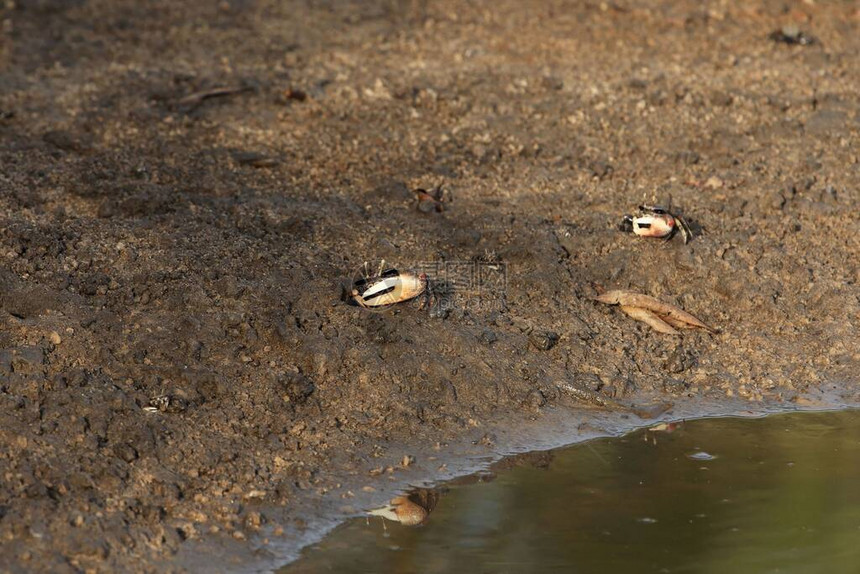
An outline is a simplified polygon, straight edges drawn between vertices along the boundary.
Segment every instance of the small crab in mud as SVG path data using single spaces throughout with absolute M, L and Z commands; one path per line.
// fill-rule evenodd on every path
M 371 309 L 382 309 L 401 302 L 408 301 L 423 295 L 420 308 L 423 308 L 429 301 L 431 294 L 428 277 L 425 273 L 401 272 L 394 268 L 384 268 L 380 265 L 380 271 L 373 274 L 363 273 L 353 281 L 349 299 L 352 304 Z
M 417 210 L 423 213 L 440 212 L 444 211 L 445 193 L 441 184 L 430 190 L 419 188 L 414 190 L 417 200 Z
M 680 228 L 685 244 L 694 236 L 685 220 L 681 216 L 671 213 L 669 209 L 661 206 L 641 205 L 637 215 L 625 215 L 619 226 L 620 231 L 630 232 L 643 237 L 652 237 L 670 240 Z

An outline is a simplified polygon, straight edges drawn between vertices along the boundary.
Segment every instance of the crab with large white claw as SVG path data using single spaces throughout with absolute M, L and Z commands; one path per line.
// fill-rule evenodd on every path
M 351 294 L 351 299 L 356 305 L 366 308 L 382 308 L 413 299 L 422 295 L 428 295 L 428 279 L 425 273 L 417 274 L 405 271 L 401 272 L 393 268 L 389 268 L 372 277 L 363 277 L 353 282 Z M 426 303 L 422 300 L 422 306 Z
M 630 232 L 642 237 L 661 238 L 669 241 L 680 228 L 685 245 L 693 236 L 692 232 L 683 217 L 672 213 L 669 209 L 661 206 L 641 205 L 637 215 L 625 215 L 619 225 L 619 229 L 626 232 Z

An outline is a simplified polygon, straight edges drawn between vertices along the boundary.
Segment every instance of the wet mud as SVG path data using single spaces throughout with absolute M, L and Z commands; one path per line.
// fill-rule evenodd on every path
M 474 459 L 528 447 L 566 421 L 574 429 L 614 417 L 632 426 L 651 417 L 858 402 L 860 140 L 860 12 L 851 3 L 591 2 L 284 2 L 228 0 L 220 3 L 38 0 L 4 3 L 0 12 L 0 568 L 59 572 L 271 567 L 326 522 L 385 500 L 393 487 L 474 468 Z M 379 313 L 344 303 L 344 292 L 365 262 L 383 260 L 399 268 L 428 270 L 441 295 L 435 305 L 406 304 Z M 592 298 L 610 288 L 635 291 L 683 309 L 719 331 L 663 335 Z M 617 229 L 623 215 L 668 200 L 695 235 L 689 243 L 638 238 Z M 439 206 L 412 192 L 443 188 Z

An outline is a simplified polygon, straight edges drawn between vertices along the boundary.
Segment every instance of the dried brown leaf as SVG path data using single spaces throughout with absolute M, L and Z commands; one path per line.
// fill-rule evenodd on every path
M 668 315 L 658 315 L 661 319 L 672 326 L 677 329 L 686 329 L 697 328 L 692 325 L 683 321 L 674 318 Z
M 715 331 L 694 316 L 673 305 L 662 302 L 650 296 L 623 290 L 611 290 L 600 295 L 594 300 L 604 303 L 613 305 L 617 304 L 628 307 L 636 307 L 648 310 L 665 319 L 671 319 L 670 324 L 677 326 L 679 321 L 693 327 L 698 327 L 714 333 Z
M 665 334 L 676 335 L 680 334 L 671 325 L 665 322 L 658 316 L 650 310 L 639 307 L 637 307 L 623 305 L 619 308 L 627 315 L 634 319 L 645 323 L 657 331 Z

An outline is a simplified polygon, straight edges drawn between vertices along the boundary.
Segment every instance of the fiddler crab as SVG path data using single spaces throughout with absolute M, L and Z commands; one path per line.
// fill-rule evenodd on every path
M 445 195 L 442 184 L 432 189 L 428 190 L 421 188 L 415 189 L 414 192 L 418 201 L 417 206 L 418 211 L 425 213 L 440 212 L 444 211 Z
M 620 231 L 631 232 L 642 237 L 661 238 L 669 241 L 680 229 L 685 245 L 694 236 L 687 223 L 681 216 L 671 213 L 669 209 L 661 206 L 641 205 L 637 215 L 625 215 L 619 225 Z
M 408 271 L 399 271 L 394 268 L 384 268 L 384 260 L 376 272 L 369 272 L 367 263 L 353 281 L 348 303 L 368 309 L 383 309 L 399 303 L 422 297 L 419 307 L 423 309 L 430 301 L 432 294 L 430 286 L 430 281 L 425 273 L 415 273 Z

